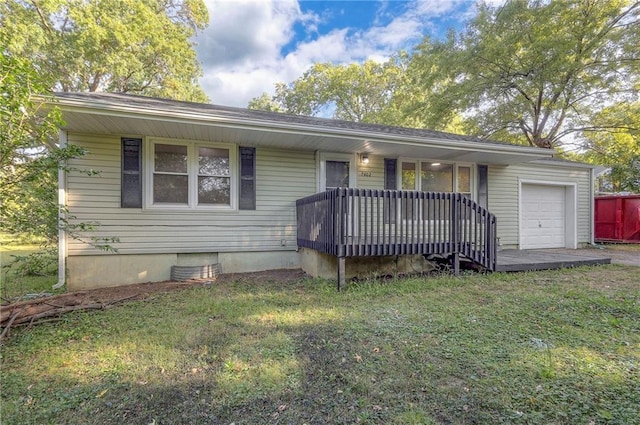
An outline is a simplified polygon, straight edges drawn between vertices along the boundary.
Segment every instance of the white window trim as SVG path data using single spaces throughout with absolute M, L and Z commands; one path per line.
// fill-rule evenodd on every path
M 239 183 L 238 146 L 234 144 L 213 143 L 191 140 L 163 138 L 152 137 L 144 139 L 144 156 L 143 161 L 144 165 L 143 196 L 143 209 L 148 210 L 175 211 L 236 211 L 238 207 L 238 187 Z M 154 144 L 163 144 L 187 146 L 188 152 L 188 160 L 187 167 L 189 179 L 189 191 L 188 204 L 153 204 Z M 196 149 L 199 147 L 221 148 L 229 150 L 230 176 L 231 181 L 230 200 L 230 205 L 197 205 L 198 185 L 198 170 Z
M 414 188 L 410 190 L 420 190 L 418 188 L 420 185 L 418 177 L 419 173 L 418 174 L 419 160 L 406 158 L 398 158 L 396 168 L 396 179 L 397 185 L 396 190 L 409 190 L 411 189 L 403 189 L 402 186 L 403 181 L 402 180 L 402 173 L 403 169 L 402 167 L 403 163 L 413 163 L 415 166 L 415 171 L 416 173 L 414 183 Z
M 326 190 L 326 161 L 342 161 L 349 162 L 349 188 L 355 188 L 357 183 L 356 180 L 356 154 L 333 153 L 329 152 L 318 152 L 317 159 L 317 188 L 318 192 L 322 192 Z
M 458 174 L 459 176 L 458 169 L 460 167 L 466 167 L 470 168 L 470 190 L 469 195 L 474 202 L 477 198 L 477 167 L 472 163 L 460 163 L 454 163 L 455 167 L 454 180 L 454 186 L 457 190 L 458 186 Z
M 438 162 L 442 164 L 453 165 L 454 172 L 453 179 L 453 184 L 454 192 L 457 193 L 458 183 L 458 167 L 469 167 L 471 172 L 470 179 L 471 177 L 470 194 L 472 200 L 476 200 L 477 196 L 477 172 L 475 164 L 471 163 L 450 161 L 446 161 L 431 159 L 417 159 L 402 157 L 397 159 L 398 163 L 396 174 L 397 188 L 401 191 L 402 181 L 402 164 L 403 162 L 416 164 L 416 179 L 415 183 L 416 187 L 414 190 L 422 191 L 419 175 L 420 172 L 422 163 L 431 163 Z

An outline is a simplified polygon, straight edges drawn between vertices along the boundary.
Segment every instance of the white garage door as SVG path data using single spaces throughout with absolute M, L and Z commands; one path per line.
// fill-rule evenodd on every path
M 552 186 L 528 184 L 522 184 L 521 236 L 521 249 L 550 248 L 560 248 L 565 247 L 565 211 L 566 203 L 564 186 Z

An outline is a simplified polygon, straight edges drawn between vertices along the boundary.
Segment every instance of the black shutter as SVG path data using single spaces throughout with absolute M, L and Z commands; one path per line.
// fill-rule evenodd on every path
M 485 208 L 488 208 L 488 165 L 477 165 L 478 185 L 478 194 L 477 199 L 479 205 Z
M 384 158 L 384 188 L 387 190 L 397 190 L 397 180 L 396 176 L 397 166 L 397 159 Z M 383 205 L 383 218 L 385 223 L 396 223 L 396 216 L 397 200 L 384 198 Z
M 245 147 L 240 147 L 240 189 L 239 210 L 256 210 L 256 174 L 255 170 L 256 166 L 255 148 Z
M 141 171 L 142 143 L 142 139 L 136 138 L 121 138 L 122 147 L 121 168 L 121 208 L 142 208 L 142 175 Z
M 384 163 L 385 168 L 384 171 L 384 188 L 388 190 L 397 190 L 397 181 L 396 174 L 397 160 L 393 159 L 385 158 Z

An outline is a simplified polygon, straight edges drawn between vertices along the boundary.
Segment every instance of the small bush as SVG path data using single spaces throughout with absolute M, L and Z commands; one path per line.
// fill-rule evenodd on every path
M 25 255 L 10 255 L 14 259 L 4 267 L 9 268 L 11 273 L 21 276 L 46 276 L 55 275 L 58 270 L 58 262 L 57 249 L 53 247 L 46 247 Z

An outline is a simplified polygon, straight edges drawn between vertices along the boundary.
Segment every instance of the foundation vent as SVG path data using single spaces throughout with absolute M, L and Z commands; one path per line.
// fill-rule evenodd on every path
M 208 265 L 194 266 L 180 266 L 176 265 L 171 267 L 171 280 L 180 281 L 195 279 L 213 279 L 220 274 L 220 268 L 219 264 L 206 264 Z

